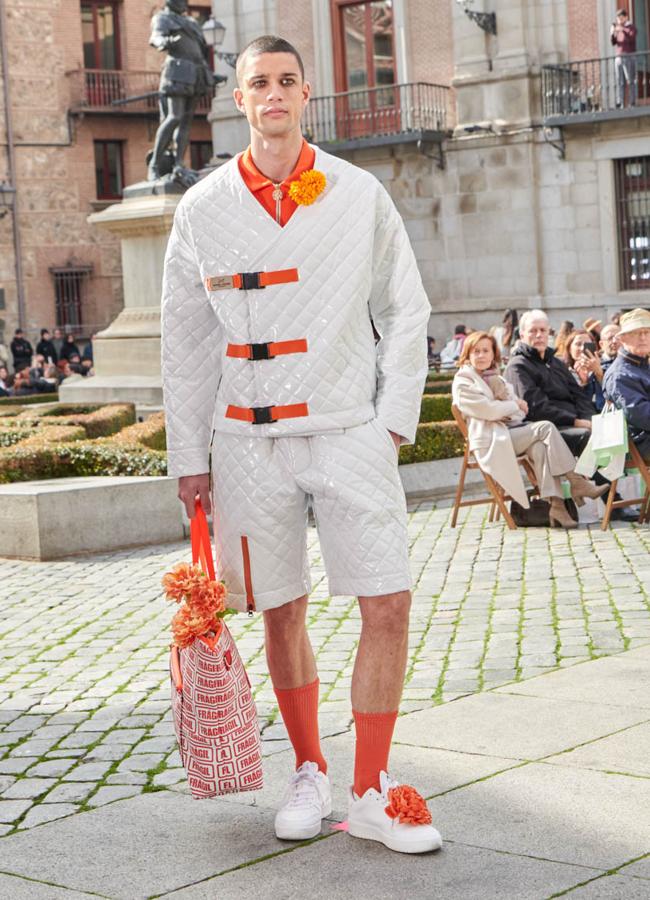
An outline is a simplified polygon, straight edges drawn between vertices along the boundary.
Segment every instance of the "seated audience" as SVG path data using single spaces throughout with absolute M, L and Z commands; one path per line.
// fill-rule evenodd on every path
M 602 389 L 603 369 L 597 351 L 597 345 L 589 331 L 585 330 L 575 330 L 566 342 L 564 353 L 560 356 L 571 372 L 584 395 L 595 407 L 598 412 L 602 410 L 605 402 Z
M 590 400 L 584 395 L 564 362 L 556 356 L 548 345 L 549 333 L 549 319 L 542 310 L 532 310 L 523 314 L 520 320 L 520 340 L 514 350 L 504 373 L 506 380 L 512 384 L 518 397 L 525 400 L 528 406 L 528 421 L 550 421 L 557 427 L 572 453 L 577 457 L 582 453 L 588 441 L 591 428 L 591 418 L 597 412 Z
M 650 463 L 650 312 L 640 307 L 621 316 L 618 338 L 621 348 L 605 375 L 604 384 L 605 396 L 619 408 L 624 410 L 632 438 L 644 459 Z
M 588 332 L 591 336 L 591 340 L 598 346 L 601 338 L 602 324 L 601 320 L 598 320 L 593 317 L 588 317 L 583 323 L 582 329 Z
M 541 497 L 550 501 L 550 525 L 568 528 L 576 527 L 576 523 L 565 508 L 560 477 L 565 477 L 569 482 L 574 499 L 601 496 L 607 489 L 606 485 L 598 488 L 574 472 L 575 459 L 553 424 L 548 421 L 525 422 L 529 404 L 516 396 L 512 386 L 499 375 L 500 354 L 495 338 L 485 332 L 475 332 L 466 340 L 452 385 L 452 400 L 467 420 L 470 447 L 482 469 L 494 478 L 518 503 L 527 508 L 529 501 L 516 457 L 526 455 L 533 466 Z
M 601 354 L 601 365 L 605 373 L 616 357 L 619 348 L 618 335 L 620 331 L 620 325 L 611 323 L 604 327 L 601 332 L 600 348 Z
M 9 374 L 6 365 L 0 365 L 0 396 L 9 396 L 10 394 L 9 387 L 10 389 Z
M 79 349 L 72 334 L 67 334 L 63 345 L 59 355 L 60 359 L 69 360 L 72 355 L 76 355 L 81 358 L 80 350 Z

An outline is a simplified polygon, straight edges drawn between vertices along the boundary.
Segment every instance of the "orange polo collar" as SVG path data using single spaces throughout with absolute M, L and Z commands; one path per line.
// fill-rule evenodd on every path
M 273 198 L 274 184 L 269 178 L 259 171 L 253 160 L 250 145 L 239 158 L 238 163 L 241 175 L 248 188 L 271 216 L 275 219 L 276 203 Z M 288 188 L 290 183 L 300 177 L 303 172 L 313 168 L 315 160 L 315 151 L 304 139 L 301 150 L 296 164 L 292 172 L 280 185 L 283 192 L 283 198 L 281 202 L 281 215 L 280 224 L 284 226 L 298 206 L 288 195 Z

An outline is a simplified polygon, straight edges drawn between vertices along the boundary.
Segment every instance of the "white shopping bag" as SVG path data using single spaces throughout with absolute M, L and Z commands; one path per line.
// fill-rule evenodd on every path
M 597 460 L 592 445 L 592 437 L 590 436 L 587 444 L 576 464 L 574 471 L 578 474 L 590 479 L 597 469 Z
M 606 406 L 598 416 L 594 416 L 591 421 L 592 431 L 590 442 L 593 451 L 599 464 L 607 464 L 604 457 L 608 455 L 612 457 L 621 453 L 625 454 L 627 450 L 627 426 L 623 411 L 612 406 Z

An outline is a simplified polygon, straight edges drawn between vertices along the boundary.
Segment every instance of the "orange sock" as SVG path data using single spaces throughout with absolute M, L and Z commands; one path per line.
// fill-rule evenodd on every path
M 380 771 L 387 770 L 389 753 L 395 724 L 398 712 L 368 713 L 353 711 L 356 734 L 354 780 L 354 791 L 360 798 L 371 786 L 380 791 L 379 776 Z
M 278 702 L 281 714 L 296 756 L 296 770 L 306 761 L 311 761 L 317 763 L 319 770 L 325 774 L 327 773 L 327 765 L 321 751 L 318 722 L 319 678 L 311 683 L 294 689 L 274 689 Z

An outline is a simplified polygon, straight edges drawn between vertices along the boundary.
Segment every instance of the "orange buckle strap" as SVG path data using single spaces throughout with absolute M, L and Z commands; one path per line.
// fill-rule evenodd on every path
M 254 361 L 272 359 L 277 356 L 281 355 L 307 352 L 307 339 L 296 339 L 287 341 L 244 344 L 228 344 L 226 354 L 228 357 L 245 359 Z
M 283 419 L 306 416 L 309 414 L 307 403 L 294 404 L 279 406 L 255 407 L 251 408 L 229 405 L 226 410 L 225 417 L 255 424 L 270 424 L 276 421 Z
M 207 291 L 213 291 L 233 288 L 241 290 L 263 289 L 267 286 L 295 282 L 299 281 L 298 268 L 289 269 L 266 272 L 241 273 L 233 275 L 208 276 L 204 282 Z

